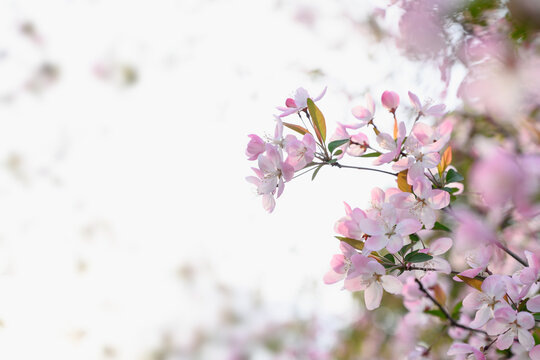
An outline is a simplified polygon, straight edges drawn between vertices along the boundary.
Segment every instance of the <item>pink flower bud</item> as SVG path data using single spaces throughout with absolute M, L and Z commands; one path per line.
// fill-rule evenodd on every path
M 289 108 L 295 108 L 297 107 L 295 102 L 294 99 L 290 98 L 287 98 L 286 101 L 286 106 Z
M 392 91 L 384 91 L 382 95 L 381 99 L 383 106 L 389 110 L 391 112 L 395 112 L 395 111 L 399 105 L 399 98 L 398 94 Z

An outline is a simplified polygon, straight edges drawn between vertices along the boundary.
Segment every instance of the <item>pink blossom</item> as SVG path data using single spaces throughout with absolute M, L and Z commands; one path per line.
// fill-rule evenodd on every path
M 349 271 L 355 270 L 354 269 L 351 258 L 358 253 L 353 247 L 348 244 L 344 242 L 340 242 L 340 248 L 343 254 L 337 254 L 332 257 L 330 264 L 331 268 L 325 275 L 323 279 L 325 284 L 333 284 L 344 279 L 345 279 L 344 286 L 345 290 L 350 287 Z
M 400 122 L 398 129 L 398 136 L 395 141 L 390 134 L 384 133 L 380 133 L 377 137 L 377 141 L 380 146 L 384 149 L 390 151 L 383 154 L 376 158 L 373 163 L 375 165 L 381 165 L 390 162 L 399 158 L 403 141 L 406 135 L 406 130 L 404 122 Z
M 426 346 L 418 345 L 407 355 L 407 360 L 428 360 L 429 358 L 429 353 L 430 349 L 425 347 Z
M 415 272 L 416 276 L 412 274 L 406 278 L 402 290 L 402 294 L 404 297 L 404 306 L 410 311 L 418 313 L 423 311 L 431 306 L 432 302 L 425 295 L 421 290 L 416 280 L 418 278 L 422 285 L 428 292 L 433 293 L 431 289 L 437 285 L 438 280 L 438 276 L 436 272 L 427 272 L 420 277 L 418 276 L 419 272 Z
M 266 211 L 270 213 L 274 210 L 275 206 L 274 192 L 268 193 L 262 193 L 259 189 L 263 186 L 263 182 L 264 176 L 261 170 L 257 168 L 252 168 L 256 175 L 257 176 L 249 176 L 245 179 L 256 186 L 257 192 L 258 195 L 262 196 L 262 201 L 263 207 Z
M 449 275 L 451 271 L 451 267 L 447 260 L 446 260 L 438 256 L 445 253 L 452 247 L 453 243 L 451 239 L 447 237 L 436 239 L 428 248 L 419 250 L 419 252 L 429 254 L 434 258 L 422 263 L 421 266 L 426 268 L 435 269 L 441 272 Z
M 263 208 L 269 212 L 272 212 L 275 206 L 274 194 L 278 198 L 282 193 L 284 189 L 284 182 L 291 180 L 294 174 L 294 168 L 289 164 L 283 161 L 281 151 L 276 147 L 267 143 L 266 146 L 266 152 L 258 156 L 258 162 L 259 168 L 252 168 L 256 175 L 247 177 L 246 180 L 256 186 L 257 190 L 257 194 L 263 196 Z
M 439 153 L 429 149 L 427 146 L 425 147 L 416 139 L 414 135 L 410 135 L 406 140 L 404 146 L 404 151 L 408 156 L 402 158 L 392 166 L 393 170 L 398 171 L 409 169 L 411 174 L 421 174 L 421 176 L 415 176 L 418 177 L 425 178 L 424 173 L 424 169 L 428 169 L 436 167 L 439 163 L 441 158 Z
M 371 215 L 372 218 L 376 218 L 380 216 L 383 208 L 400 209 L 408 209 L 409 205 L 407 201 L 409 198 L 410 194 L 403 192 L 397 188 L 389 188 L 385 191 L 375 186 L 371 191 L 371 200 L 370 202 L 371 208 L 366 211 Z
M 450 194 L 444 190 L 432 189 L 431 183 L 425 178 L 421 179 L 416 179 L 416 180 L 412 188 L 416 197 L 410 197 L 409 204 L 410 211 L 423 223 L 426 229 L 430 229 L 434 226 L 437 216 L 435 211 L 447 207 L 450 202 Z
M 470 251 L 466 257 L 466 263 L 472 268 L 461 272 L 460 271 L 459 275 L 471 278 L 473 278 L 485 270 L 489 263 L 493 254 L 493 246 L 482 246 Z M 457 277 L 452 278 L 456 281 L 461 282 L 462 280 Z
M 441 21 L 442 15 L 432 10 L 435 8 L 430 1 L 410 2 L 409 0 L 404 7 L 405 11 L 399 22 L 400 37 L 397 44 L 404 49 L 410 56 L 417 57 L 435 57 L 445 46 L 445 33 Z
M 332 136 L 330 141 L 350 139 L 348 140 L 350 141 L 342 145 L 335 149 L 339 149 L 343 152 L 336 157 L 340 160 L 346 152 L 349 156 L 360 156 L 365 153 L 366 150 L 369 145 L 369 140 L 367 136 L 361 132 L 351 135 L 347 129 L 356 129 L 360 127 L 359 125 L 346 125 L 340 123 L 339 122 L 335 132 Z
M 442 151 L 450 139 L 453 128 L 452 120 L 447 119 L 434 128 L 424 123 L 417 122 L 412 129 L 412 133 L 414 136 L 420 143 L 423 147 L 423 152 L 425 153 Z
M 284 181 L 288 181 L 294 176 L 294 168 L 283 161 L 281 153 L 277 148 L 267 143 L 266 148 L 266 154 L 259 155 L 258 162 L 259 168 L 262 172 L 263 176 L 262 183 L 259 191 L 264 194 L 273 192 L 278 187 L 278 198 L 283 191 Z
M 381 101 L 384 107 L 389 111 L 393 113 L 394 113 L 399 105 L 399 95 L 396 93 L 392 91 L 384 91 L 381 98 Z
M 371 236 L 366 240 L 365 247 L 370 250 L 377 251 L 385 247 L 391 253 L 395 253 L 400 250 L 403 245 L 403 237 L 416 232 L 422 228 L 422 224 L 418 220 L 407 218 L 403 219 L 399 219 L 395 209 L 389 208 L 384 208 L 381 212 L 381 216 L 374 220 L 367 218 L 360 221 L 360 225 L 364 232 Z
M 409 91 L 408 93 L 410 101 L 419 114 L 419 115 L 432 116 L 438 117 L 443 115 L 446 107 L 444 104 L 439 104 L 431 106 L 428 102 L 422 106 L 422 105 L 418 97 L 413 93 Z
M 354 107 L 351 111 L 354 117 L 361 121 L 359 124 L 361 127 L 365 126 L 373 119 L 375 111 L 375 104 L 370 94 L 366 94 L 366 99 L 367 107 L 358 106 Z
M 307 99 L 311 98 L 308 92 L 304 88 L 300 87 L 295 91 L 294 98 L 287 98 L 285 103 L 287 107 L 276 107 L 281 113 L 278 117 L 283 117 L 306 110 L 307 106 Z M 327 90 L 326 86 L 321 93 L 316 97 L 311 99 L 315 102 L 321 100 Z
M 471 359 L 470 355 L 474 356 L 472 358 L 476 360 L 484 360 L 486 359 L 484 355 L 481 351 L 474 347 L 468 344 L 460 342 L 456 342 L 452 344 L 447 353 L 447 355 L 453 356 L 457 356 L 456 360 L 457 359 Z
M 353 209 L 345 202 L 346 216 L 337 221 L 334 227 L 335 231 L 344 236 L 347 237 L 358 240 L 361 240 L 364 234 L 360 226 L 361 220 L 365 219 L 366 215 L 364 211 L 358 208 Z
M 506 305 L 502 301 L 506 291 L 505 283 L 500 275 L 491 275 L 484 280 L 481 286 L 482 292 L 475 291 L 467 295 L 463 301 L 463 308 L 469 310 L 477 310 L 475 318 L 469 325 L 473 328 L 478 328 L 483 326 L 493 315 L 494 310 Z
M 517 272 L 513 275 L 513 279 L 523 285 L 525 285 L 520 295 L 523 297 L 536 282 L 537 282 L 540 275 L 540 259 L 533 253 L 529 251 L 525 250 L 525 254 L 528 264 L 528 266 L 524 268 Z
M 540 360 L 540 345 L 537 345 L 533 347 L 529 353 L 531 360 Z
M 286 150 L 288 154 L 288 159 L 285 161 L 293 167 L 295 171 L 303 169 L 304 167 L 314 159 L 314 155 L 316 150 L 316 143 L 314 137 L 310 133 L 306 133 L 301 141 L 292 135 L 288 135 L 286 138 Z
M 536 295 L 527 301 L 527 309 L 532 312 L 537 313 L 535 312 L 540 312 L 540 295 Z
M 402 285 L 398 278 L 391 275 L 387 275 L 383 266 L 374 259 L 359 254 L 353 256 L 351 259 L 355 269 L 350 275 L 351 281 L 351 288 L 348 290 L 355 291 L 364 290 L 364 296 L 367 310 L 372 310 L 379 307 L 382 298 L 383 290 L 393 294 L 397 294 L 401 292 Z
M 487 225 L 478 215 L 468 210 L 463 210 L 461 209 L 454 212 L 456 220 L 457 226 L 455 233 L 456 234 L 455 239 L 459 239 L 460 243 L 466 244 L 471 247 L 476 247 L 481 244 L 487 245 L 492 244 L 497 242 L 497 237 L 492 227 Z
M 366 150 L 369 145 L 369 141 L 366 135 L 362 133 L 358 133 L 356 134 L 351 136 L 348 144 L 347 151 L 346 151 L 348 155 L 353 156 L 360 156 L 364 154 Z
M 261 154 L 265 151 L 266 145 L 265 147 L 265 142 L 258 136 L 254 134 L 249 134 L 250 140 L 247 146 L 246 151 L 246 156 L 248 156 L 248 160 L 256 160 L 260 154 Z
M 485 329 L 490 336 L 499 335 L 496 342 L 496 345 L 499 350 L 503 350 L 509 348 L 517 337 L 520 344 L 528 351 L 532 349 L 535 343 L 533 337 L 529 331 L 531 329 L 535 326 L 535 321 L 532 314 L 523 311 L 518 313 L 517 311 L 508 306 L 497 309 L 494 313 L 494 319 L 490 320 Z
M 487 157 L 475 163 L 471 170 L 471 188 L 481 193 L 487 206 L 498 206 L 503 205 L 508 201 L 517 197 L 522 189 L 524 174 L 515 157 L 502 149 L 497 149 Z

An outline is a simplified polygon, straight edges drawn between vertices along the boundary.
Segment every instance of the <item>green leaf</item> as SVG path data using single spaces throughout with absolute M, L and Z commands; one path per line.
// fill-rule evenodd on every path
M 464 179 L 464 177 L 453 169 L 449 169 L 446 175 L 446 183 L 459 182 L 463 181 Z
M 361 250 L 363 249 L 364 243 L 361 241 L 347 237 L 335 236 L 338 240 L 345 242 L 351 246 L 356 249 Z
M 311 98 L 307 99 L 308 110 L 317 136 L 321 143 L 324 144 L 326 139 L 326 125 L 324 116 L 318 107 L 316 106 Z
M 388 254 L 383 257 L 387 260 L 389 260 L 387 261 L 393 264 L 395 264 L 395 259 L 393 255 L 392 254 Z
M 456 188 L 453 188 L 445 187 L 441 189 L 451 194 L 452 194 L 456 192 L 460 190 Z
M 409 244 L 403 246 L 399 251 L 399 252 L 402 256 L 406 256 L 405 255 L 407 252 L 408 251 L 412 248 L 414 244 L 413 243 L 409 243 Z
M 427 261 L 433 258 L 433 256 L 423 253 L 417 252 L 413 252 L 405 256 L 404 260 L 405 262 L 414 263 L 418 263 Z
M 311 180 L 314 180 L 316 176 L 320 170 L 323 166 L 325 164 L 322 164 L 318 166 L 315 170 L 312 176 Z
M 536 321 L 540 321 L 540 313 L 534 313 L 533 315 Z
M 283 125 L 303 135 L 307 133 L 309 133 L 309 131 L 303 127 L 298 125 L 285 122 L 283 122 Z
M 341 140 L 337 140 L 333 141 L 328 144 L 328 149 L 331 154 L 332 154 L 334 150 L 340 146 L 349 142 L 351 140 L 347 139 L 343 139 Z
M 454 307 L 452 311 L 451 316 L 452 318 L 457 319 L 460 311 L 463 305 L 463 304 L 460 300 Z
M 414 243 L 419 241 L 420 239 L 418 235 L 416 234 L 413 234 L 409 235 L 410 240 Z
M 446 319 L 446 317 L 443 312 L 439 309 L 434 309 L 430 310 L 425 310 L 424 313 L 432 315 L 438 317 L 442 319 Z
M 338 149 L 334 154 L 334 156 L 337 156 L 342 154 L 344 152 L 340 149 Z
M 366 154 L 359 156 L 362 157 L 366 158 L 377 157 L 381 155 L 381 153 L 379 152 L 373 152 L 371 153 Z
M 439 222 L 435 222 L 434 227 L 431 229 L 435 230 L 439 230 L 448 232 L 452 232 L 451 231 L 448 227 L 444 225 Z

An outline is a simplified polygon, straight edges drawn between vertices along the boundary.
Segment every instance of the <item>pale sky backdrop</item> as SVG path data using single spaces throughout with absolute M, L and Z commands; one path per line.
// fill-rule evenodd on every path
M 307 175 L 288 184 L 272 215 L 266 214 L 246 177 L 251 174 L 244 152 L 249 133 L 273 134 L 275 109 L 301 85 L 316 96 L 326 85 L 329 91 L 319 105 L 326 116 L 330 135 L 337 121 L 352 122 L 351 107 L 364 104 L 364 95 L 369 89 L 378 102 L 383 89 L 397 90 L 405 104 L 408 89 L 435 100 L 442 89 L 435 69 L 408 66 L 391 44 L 378 45 L 363 23 L 371 8 L 385 1 L 174 0 L 3 0 L 0 5 L 0 162 L 4 165 L 0 175 L 0 359 L 150 359 L 149 354 L 161 345 L 165 334 L 179 348 L 193 341 L 197 330 L 212 333 L 227 331 L 218 326 L 219 314 L 228 298 L 241 311 L 256 293 L 264 302 L 262 317 L 272 321 L 294 316 L 308 318 L 316 314 L 328 331 L 344 327 L 355 319 L 350 294 L 340 291 L 340 286 L 324 286 L 321 280 L 338 245 L 332 226 L 344 214 L 343 201 L 366 208 L 371 187 L 392 185 L 390 176 L 352 170 L 324 168 L 313 183 Z M 58 80 L 36 93 L 24 87 L 33 71 L 45 61 L 58 67 Z M 137 81 L 131 86 L 122 83 L 123 68 L 137 71 Z M 378 103 L 377 114 L 382 128 L 391 129 L 391 119 Z M 227 349 L 209 349 L 207 359 L 220 359 Z M 20 26 L 31 22 L 37 35 L 22 35 Z M 97 77 L 96 68 L 109 68 L 107 76 Z M 369 158 L 350 162 L 369 167 Z

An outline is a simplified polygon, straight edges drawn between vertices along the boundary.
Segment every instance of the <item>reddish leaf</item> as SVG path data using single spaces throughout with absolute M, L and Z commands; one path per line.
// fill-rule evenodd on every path
M 317 136 L 322 145 L 325 143 L 326 135 L 326 125 L 324 116 L 320 110 L 315 104 L 312 99 L 308 98 L 307 100 L 308 110 Z
M 303 127 L 298 125 L 285 122 L 283 122 L 283 125 L 303 135 L 307 133 L 309 133 L 309 131 Z

